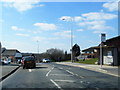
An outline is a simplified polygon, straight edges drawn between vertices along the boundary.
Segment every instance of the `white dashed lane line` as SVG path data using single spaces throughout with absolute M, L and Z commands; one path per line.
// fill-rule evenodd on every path
M 76 81 L 70 80 L 55 80 L 53 81 L 60 82 L 72 82 L 72 83 Z
M 73 75 L 76 75 L 74 73 L 68 70 L 66 70 L 67 72 Z
M 70 75 L 62 74 L 50 74 L 50 76 L 72 76 L 74 75 Z

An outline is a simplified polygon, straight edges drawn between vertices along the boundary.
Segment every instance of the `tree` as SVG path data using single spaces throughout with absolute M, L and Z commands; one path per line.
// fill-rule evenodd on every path
M 72 47 L 72 51 L 75 56 L 79 56 L 80 54 L 80 47 L 76 44 Z
M 63 50 L 58 49 L 54 48 L 50 48 L 52 49 L 48 49 L 46 52 L 46 54 L 48 54 L 51 60 L 55 61 L 59 61 L 60 58 L 61 60 L 64 59 L 64 54 Z
M 76 59 L 76 57 L 80 55 L 81 53 L 80 52 L 80 48 L 76 43 L 72 48 L 73 58 Z

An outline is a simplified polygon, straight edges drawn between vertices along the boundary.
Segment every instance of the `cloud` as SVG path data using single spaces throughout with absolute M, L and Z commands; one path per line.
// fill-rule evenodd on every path
M 100 31 L 96 31 L 92 32 L 96 34 L 97 33 L 101 34 L 99 33 L 107 33 L 105 31 L 99 30 Z
M 105 21 L 83 21 L 85 22 L 81 22 L 77 25 L 81 26 L 94 25 L 99 25 L 103 24 L 101 25 L 105 24 Z
M 73 21 L 77 22 L 85 19 L 79 16 L 73 17 L 67 16 L 63 16 L 59 18 L 59 20 L 64 21 Z
M 19 28 L 16 26 L 11 26 L 11 29 L 17 31 L 23 31 L 25 29 Z
M 97 32 L 100 31 L 98 32 L 108 30 L 113 30 L 113 27 L 109 26 L 106 25 L 106 21 L 102 20 L 103 21 L 96 20 L 92 20 L 94 21 L 85 21 L 78 24 L 80 27 L 84 27 L 88 30 L 96 30 L 92 32 Z
M 84 18 L 79 16 L 75 16 L 77 17 L 74 17 L 74 21 L 76 21 L 76 22 L 84 20 Z
M 103 25 L 95 25 L 91 27 L 90 28 L 90 29 L 97 30 L 103 30 L 110 29 L 114 29 L 112 27 Z
M 34 8 L 36 4 L 37 4 L 42 0 L 0 0 L 2 1 L 4 5 L 3 6 L 7 7 L 16 8 L 17 10 L 17 11 L 21 12 L 26 11 L 33 8 L 33 6 Z M 41 6 L 43 6 L 42 4 Z M 41 5 L 39 5 L 39 6 L 40 6 Z M 37 6 L 38 6 L 38 5 L 37 5 Z
M 103 4 L 103 7 L 107 9 L 109 10 L 107 11 L 117 11 L 118 9 L 118 4 L 119 0 L 115 0 L 114 2 L 108 2 Z
M 59 18 L 59 20 L 64 21 L 72 21 L 72 17 L 68 16 L 63 16 Z
M 46 39 L 45 37 L 36 36 L 31 38 L 33 39 L 31 40 L 36 41 L 42 41 Z
M 47 31 L 52 30 L 56 30 L 57 28 L 58 27 L 54 24 L 42 23 L 35 23 L 34 26 L 36 26 L 40 28 L 40 30 Z
M 56 40 L 60 38 L 56 37 L 46 37 L 36 36 L 31 38 L 33 39 L 31 40 L 35 41 L 39 41 L 46 42 L 47 40 L 47 42 L 51 40 Z
M 82 29 L 78 29 L 75 31 L 81 32 L 85 30 Z
M 89 12 L 91 13 L 82 14 L 82 17 L 86 19 L 87 20 L 108 20 L 112 19 L 117 18 L 117 15 L 113 14 L 106 13 L 102 12 Z
M 30 36 L 27 34 L 18 33 L 17 35 L 16 33 L 17 36 L 28 37 Z
M 62 38 L 70 38 L 71 36 L 71 31 L 63 31 L 61 32 L 57 32 L 53 34 L 55 35 Z M 74 35 L 73 37 L 75 37 Z

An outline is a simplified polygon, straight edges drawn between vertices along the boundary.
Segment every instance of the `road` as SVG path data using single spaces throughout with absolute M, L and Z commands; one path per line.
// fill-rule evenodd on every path
M 118 77 L 113 76 L 105 74 L 98 72 L 88 70 L 78 67 L 69 66 L 65 65 L 61 65 L 54 63 L 40 63 L 42 64 L 37 64 L 37 67 L 33 69 L 22 69 L 22 67 L 21 67 L 14 73 L 8 77 L 4 80 L 2 82 L 2 86 L 3 90 L 7 88 L 41 88 L 59 89 L 64 90 L 66 88 L 76 89 L 81 88 L 94 88 L 99 90 L 101 88 L 118 88 Z

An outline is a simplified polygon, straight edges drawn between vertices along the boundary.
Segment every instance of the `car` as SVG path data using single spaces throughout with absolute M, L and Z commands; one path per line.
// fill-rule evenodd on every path
M 23 69 L 28 68 L 35 68 L 36 66 L 36 62 L 34 57 L 32 56 L 26 56 L 22 58 L 22 63 Z
M 4 59 L 6 60 L 1 60 L 2 64 L 3 65 L 7 65 L 11 63 L 11 59 Z
M 45 59 L 47 58 L 43 59 L 42 58 L 42 62 L 46 63 L 51 61 L 49 60 L 51 59 Z

